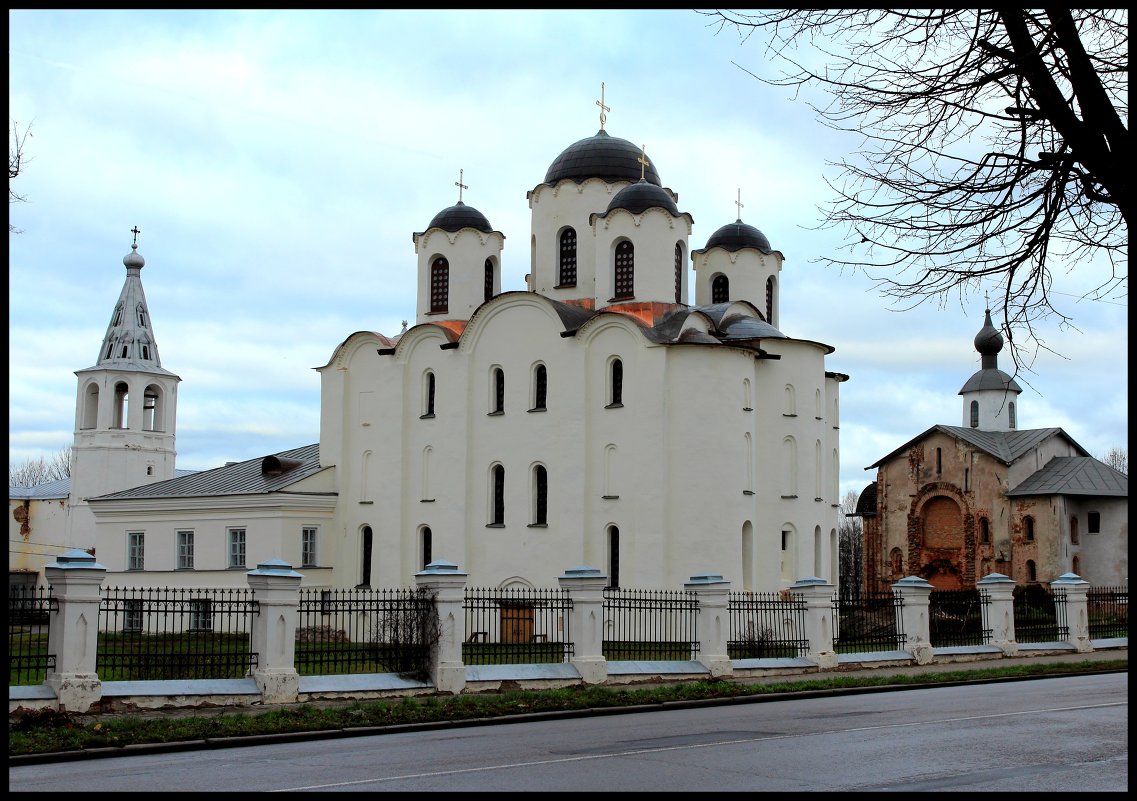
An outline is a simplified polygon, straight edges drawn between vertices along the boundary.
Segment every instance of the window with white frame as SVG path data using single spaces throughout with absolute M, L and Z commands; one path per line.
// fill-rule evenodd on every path
M 211 599 L 205 598 L 196 598 L 189 601 L 190 616 L 189 631 L 211 631 L 213 627 L 212 614 L 211 608 L 212 604 Z
M 191 530 L 181 530 L 176 532 L 176 567 L 180 570 L 192 570 L 194 567 L 194 532 Z
M 228 566 L 231 568 L 244 568 L 246 556 L 246 528 L 232 528 L 228 530 Z
M 302 528 L 302 541 L 301 562 L 303 567 L 311 567 L 318 565 L 317 556 L 317 542 L 318 528 L 313 526 L 307 526 Z
M 123 632 L 142 632 L 143 607 L 141 599 L 133 598 L 124 600 L 123 613 Z
M 132 532 L 128 534 L 128 553 L 127 570 L 145 570 L 144 553 L 144 534 L 140 532 Z

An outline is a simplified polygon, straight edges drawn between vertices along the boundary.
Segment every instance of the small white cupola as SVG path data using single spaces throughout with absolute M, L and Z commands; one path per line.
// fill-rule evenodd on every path
M 462 190 L 469 188 L 463 182 L 464 172 L 460 170 L 458 203 L 437 213 L 424 231 L 412 234 L 418 259 L 418 283 L 416 324 L 434 321 L 455 319 L 468 320 L 480 305 L 501 292 L 501 257 L 505 236 L 493 229 L 485 215 L 462 201 Z

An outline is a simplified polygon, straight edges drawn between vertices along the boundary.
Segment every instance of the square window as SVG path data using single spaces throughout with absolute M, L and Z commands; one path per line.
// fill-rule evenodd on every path
M 190 618 L 189 631 L 212 631 L 213 626 L 211 606 L 212 604 L 211 599 L 205 598 L 199 598 L 189 600 Z

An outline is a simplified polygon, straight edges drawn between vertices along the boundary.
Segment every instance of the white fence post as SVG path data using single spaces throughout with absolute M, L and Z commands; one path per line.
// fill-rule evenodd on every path
M 983 605 L 983 627 L 991 631 L 991 643 L 1000 648 L 1005 656 L 1015 656 L 1018 652 L 1015 630 L 1013 593 L 1016 585 L 1012 579 L 1001 573 L 991 573 L 981 579 L 977 584 L 978 588 L 987 592 L 989 603 Z
M 695 593 L 698 601 L 697 629 L 699 641 L 698 661 L 709 670 L 712 678 L 730 676 L 733 672 L 733 664 L 729 655 L 728 645 L 730 624 L 728 610 L 730 582 L 720 574 L 705 573 L 692 576 L 685 586 L 685 590 Z
M 291 565 L 280 559 L 269 559 L 247 573 L 248 586 L 253 589 L 259 612 L 250 618 L 250 649 L 258 655 L 258 666 L 251 671 L 265 703 L 291 703 L 297 700 L 299 692 L 299 675 L 295 667 L 295 639 L 298 620 L 299 590 L 302 574 L 295 572 Z
M 834 648 L 833 594 L 834 586 L 818 576 L 800 579 L 790 588 L 790 592 L 801 596 L 805 605 L 805 632 L 810 647 L 806 658 L 816 663 L 821 670 L 837 667 L 838 658 Z
M 607 680 L 607 661 L 603 654 L 604 589 L 608 578 L 600 570 L 586 566 L 578 566 L 567 570 L 558 579 L 560 587 L 567 591 L 572 604 L 570 615 L 569 629 L 574 645 L 572 663 L 586 684 L 600 684 Z
M 1050 583 L 1051 589 L 1065 589 L 1065 617 L 1068 629 L 1067 641 L 1080 653 L 1090 652 L 1094 650 L 1090 637 L 1088 615 L 1088 591 L 1091 585 L 1075 573 L 1069 572 L 1063 574 Z
M 901 625 L 906 638 L 905 647 L 919 665 L 929 664 L 934 656 L 930 640 L 929 600 L 933 586 L 923 578 L 915 576 L 909 576 L 893 583 L 892 587 L 893 593 L 901 598 Z
M 58 604 L 58 611 L 50 623 L 48 639 L 48 653 L 56 656 L 55 669 L 46 674 L 45 683 L 55 692 L 59 711 L 85 712 L 102 697 L 102 684 L 96 672 L 101 587 L 107 570 L 85 551 L 77 549 L 61 554 L 54 563 L 45 565 L 45 577 Z
M 430 672 L 436 691 L 460 694 L 465 687 L 465 667 L 462 655 L 462 646 L 465 636 L 464 592 L 468 575 L 457 570 L 457 564 L 443 560 L 434 560 L 422 571 L 415 574 L 416 584 L 433 592 L 439 617 L 439 641 L 432 651 Z

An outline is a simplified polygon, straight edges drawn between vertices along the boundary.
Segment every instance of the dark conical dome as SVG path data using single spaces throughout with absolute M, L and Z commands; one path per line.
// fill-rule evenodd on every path
M 645 167 L 639 161 L 642 155 L 641 148 L 624 139 L 610 136 L 602 128 L 596 135 L 578 141 L 567 148 L 557 157 L 547 171 L 544 182 L 548 184 L 554 184 L 561 180 L 570 179 L 578 183 L 590 178 L 599 178 L 611 183 L 618 181 L 638 181 L 641 177 L 641 168 L 644 180 L 660 187 L 661 182 L 656 168 L 650 164 Z
M 645 180 L 639 180 L 638 182 L 622 189 L 613 197 L 607 208 L 606 214 L 616 209 L 623 209 L 636 214 L 640 214 L 649 208 L 659 207 L 665 209 L 673 216 L 679 217 L 680 213 L 667 191 L 660 187 Z
M 985 356 L 998 354 L 1005 343 L 1001 334 L 993 325 L 989 308 L 986 312 L 984 324 L 974 339 L 974 346 L 977 352 Z
M 708 240 L 704 249 L 708 250 L 715 247 L 719 247 L 732 252 L 748 247 L 757 249 L 766 254 L 770 254 L 773 250 L 766 236 L 756 228 L 743 222 L 739 219 L 735 222 L 720 227 Z
M 465 228 L 473 228 L 489 234 L 493 229 L 486 217 L 476 209 L 459 201 L 457 204 L 441 211 L 432 220 L 426 229 L 439 228 L 451 232 L 455 232 Z

